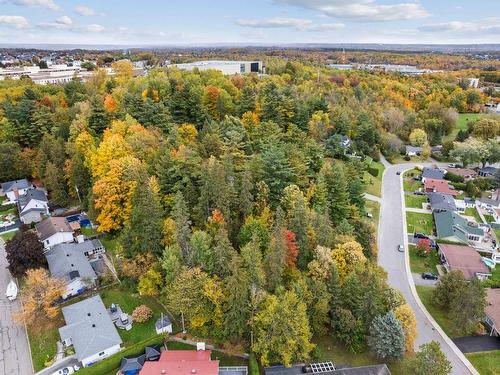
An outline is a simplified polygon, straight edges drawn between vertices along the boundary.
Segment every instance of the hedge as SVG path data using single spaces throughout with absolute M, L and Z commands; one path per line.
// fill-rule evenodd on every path
M 378 177 L 379 173 L 379 169 L 378 169 L 374 167 L 369 167 L 368 169 L 368 173 L 374 177 Z
M 251 375 L 260 375 L 260 372 L 258 363 L 256 357 L 254 353 L 250 353 L 249 360 L 249 368 L 248 366 L 249 371 L 248 374 Z
M 163 344 L 164 339 L 163 336 L 157 336 L 141 341 L 89 367 L 82 369 L 78 371 L 78 375 L 107 375 L 116 370 L 117 371 L 120 366 L 121 361 L 123 357 L 130 356 L 138 356 L 144 353 L 145 347 L 150 345 Z

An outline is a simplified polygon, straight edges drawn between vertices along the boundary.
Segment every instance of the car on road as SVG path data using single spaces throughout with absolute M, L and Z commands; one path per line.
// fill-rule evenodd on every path
M 437 280 L 438 278 L 439 277 L 435 274 L 430 272 L 425 272 L 421 274 L 422 279 L 431 280 Z
M 400 245 L 402 244 L 398 245 L 397 250 L 400 252 L 404 252 L 404 249 L 402 245 Z
M 396 172 L 397 175 L 401 175 L 401 172 L 399 171 Z
M 77 372 L 80 368 L 80 367 L 76 365 L 74 366 L 68 366 L 60 369 L 52 373 L 51 375 L 69 375 L 75 373 L 76 370 Z

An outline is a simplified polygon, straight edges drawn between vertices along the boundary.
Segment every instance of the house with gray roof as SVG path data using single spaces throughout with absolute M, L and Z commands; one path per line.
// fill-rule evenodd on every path
M 26 192 L 31 186 L 27 179 L 21 179 L 17 180 L 5 182 L 0 185 L 1 187 L 2 194 L 6 196 L 8 200 L 12 202 L 16 202 L 18 198 L 22 195 L 26 193 Z
M 306 371 L 309 373 L 315 373 L 325 375 L 392 375 L 386 364 L 382 364 L 357 367 L 340 367 L 333 366 L 333 369 L 326 369 L 319 371 L 314 371 L 309 367 L 314 365 L 307 365 L 295 365 L 291 367 L 287 367 L 279 365 L 264 368 L 264 375 L 303 375 Z
M 438 180 L 442 180 L 444 179 L 445 171 L 441 170 L 442 169 L 434 168 L 424 167 L 422 173 L 422 182 L 425 183 L 425 180 L 428 179 Z
M 420 155 L 422 152 L 422 147 L 407 145 L 405 147 L 406 155 L 409 156 L 420 156 Z
M 433 214 L 436 228 L 437 238 L 440 239 L 472 245 L 476 245 L 481 243 L 485 236 L 485 232 L 483 228 L 479 227 L 476 223 L 470 222 L 468 220 L 456 213 L 451 211 L 434 211 Z
M 38 189 L 28 189 L 24 195 L 20 196 L 17 202 L 19 215 L 21 221 L 25 224 L 37 223 L 43 220 L 44 217 L 49 215 L 48 199 L 46 194 L 44 190 Z
M 482 177 L 493 177 L 498 170 L 498 168 L 490 166 L 488 166 L 486 167 L 480 168 L 478 171 L 478 175 Z
M 79 244 L 77 243 L 59 244 L 52 247 L 45 254 L 51 275 L 54 277 L 64 280 L 67 284 L 66 292 L 61 296 L 64 299 L 80 294 L 86 289 L 94 284 L 97 278 L 97 275 L 91 263 L 85 254 L 89 250 L 94 247 L 91 241 L 87 241 Z
M 65 347 L 73 346 L 77 358 L 85 368 L 114 354 L 121 350 L 122 341 L 106 309 L 100 296 L 98 295 L 62 308 L 62 313 L 67 324 L 59 329 L 61 340 Z
M 427 195 L 432 211 L 453 211 L 451 212 L 457 211 L 457 206 L 456 206 L 454 197 L 452 195 L 440 193 L 427 193 Z

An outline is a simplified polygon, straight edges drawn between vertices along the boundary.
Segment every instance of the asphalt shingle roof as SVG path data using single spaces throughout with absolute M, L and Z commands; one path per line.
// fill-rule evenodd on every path
M 20 179 L 22 180 L 17 180 L 6 182 L 1 184 L 1 187 L 4 193 L 11 191 L 15 188 L 20 189 L 26 189 L 30 187 L 30 186 L 29 182 L 25 179 Z
M 444 171 L 440 169 L 434 168 L 425 167 L 423 170 L 422 174 L 422 178 L 429 178 L 438 180 L 442 180 L 444 177 Z
M 323 372 L 320 374 L 327 375 L 391 375 L 391 372 L 385 364 L 378 365 L 357 367 L 338 369 L 331 371 Z M 303 375 L 302 365 L 297 365 L 289 368 L 282 366 L 276 366 L 268 367 L 264 369 L 264 375 Z
M 55 246 L 45 253 L 49 267 L 52 276 L 70 281 L 71 279 L 70 274 L 76 270 L 81 278 L 86 278 L 95 279 L 97 276 L 89 261 L 82 250 L 82 246 L 84 248 L 90 247 L 88 245 L 93 249 L 93 244 L 89 241 L 79 244 L 60 244 Z
M 438 212 L 436 211 L 433 213 L 436 227 L 437 235 L 438 238 L 445 238 L 455 236 L 463 242 L 467 242 L 468 239 L 467 234 L 471 234 L 480 236 L 484 236 L 484 232 L 481 228 L 470 225 L 466 219 L 459 215 L 453 212 L 447 211 L 442 211 Z
M 71 228 L 64 217 L 49 217 L 36 225 L 35 227 L 39 237 L 42 242 L 46 239 L 59 232 L 74 232 Z
M 71 338 L 76 354 L 78 360 L 81 361 L 86 358 L 114 346 L 123 343 L 102 301 L 101 297 L 98 295 L 62 308 L 63 315 L 67 325 L 58 329 L 62 340 Z
M 432 210 L 441 210 L 456 211 L 457 209 L 454 198 L 450 194 L 434 193 L 427 193 L 427 194 Z

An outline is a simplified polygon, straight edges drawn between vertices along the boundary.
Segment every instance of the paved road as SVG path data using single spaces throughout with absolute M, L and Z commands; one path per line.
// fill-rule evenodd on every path
M 415 285 L 430 286 L 435 286 L 435 284 L 439 281 L 437 280 L 423 279 L 419 273 L 412 273 L 413 280 Z
M 415 165 L 410 163 L 388 166 L 384 173 L 382 185 L 382 200 L 379 223 L 379 264 L 387 271 L 389 284 L 401 291 L 414 311 L 417 319 L 417 328 L 419 335 L 416 341 L 416 346 L 434 340 L 439 342 L 443 351 L 453 366 L 453 374 L 459 375 L 472 374 L 478 373 L 470 370 L 461 359 L 467 361 L 450 340 L 442 336 L 431 322 L 415 298 L 410 286 L 411 274 L 408 275 L 405 260 L 407 252 L 407 237 L 405 241 L 406 232 L 404 225 L 400 176 L 396 172 L 411 168 Z M 404 244 L 406 249 L 405 253 L 399 253 L 396 249 L 398 244 Z M 422 162 L 417 165 L 424 165 Z M 454 347 L 458 352 L 454 351 Z
M 50 367 L 43 370 L 35 374 L 38 375 L 50 375 L 59 370 L 69 366 L 70 367 L 78 364 L 79 363 L 77 359 L 76 360 L 76 355 L 73 355 L 66 357 L 59 361 L 59 362 L 55 363 Z
M 17 302 L 11 302 L 5 297 L 5 293 L 7 286 L 11 279 L 11 275 L 6 268 L 7 264 L 4 247 L 4 242 L 0 238 L 0 374 L 5 375 L 29 375 L 33 374 L 26 333 L 24 327 L 15 324 L 11 317 L 12 313 L 20 308 Z

